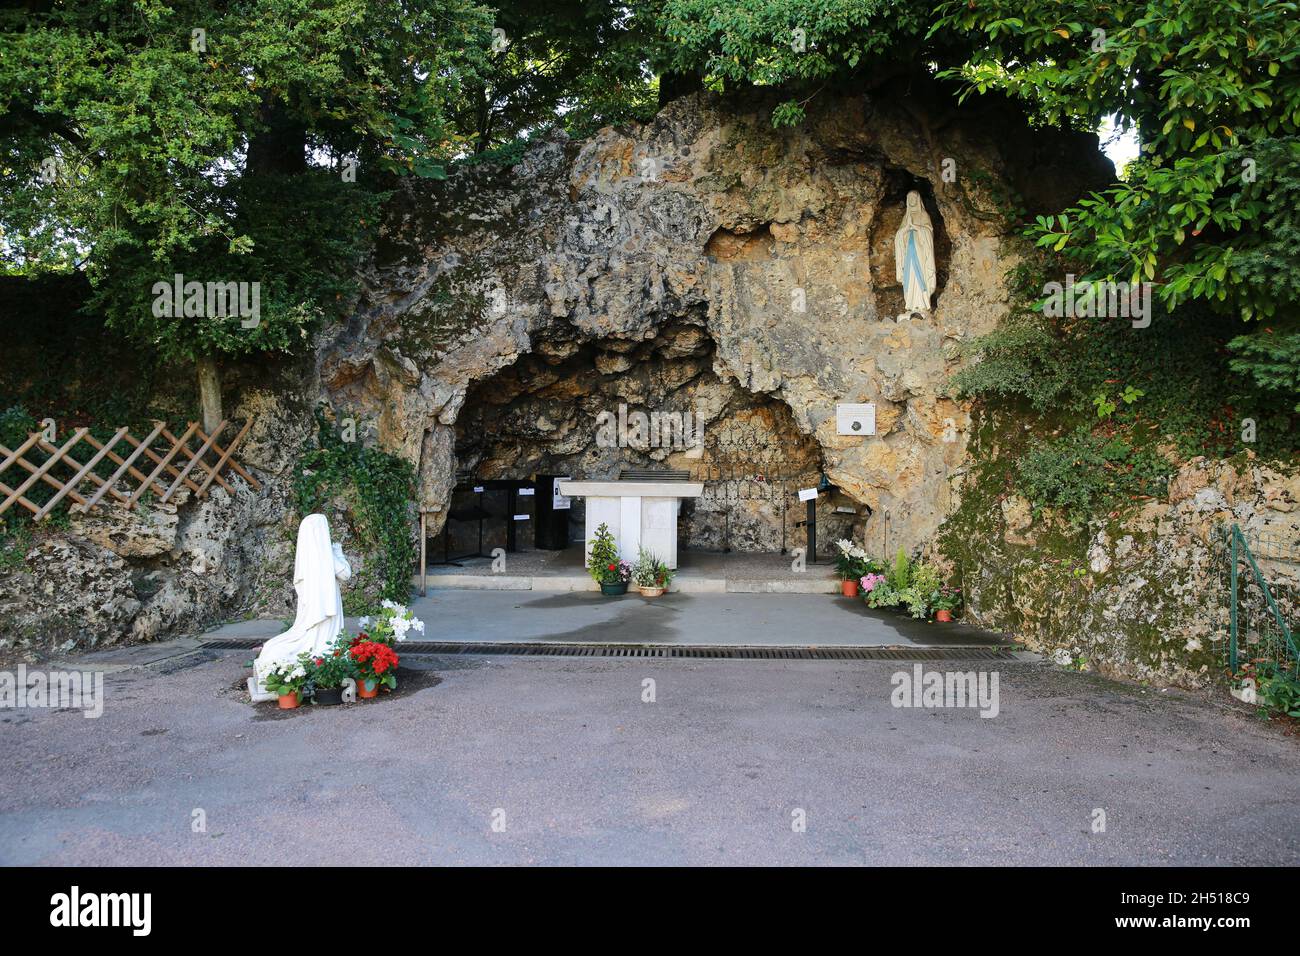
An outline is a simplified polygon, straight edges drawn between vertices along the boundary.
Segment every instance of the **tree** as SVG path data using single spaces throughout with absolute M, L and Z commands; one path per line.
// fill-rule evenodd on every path
M 346 308 L 354 265 L 376 220 L 377 207 L 397 175 L 444 176 L 444 163 L 467 147 L 451 120 L 452 101 L 487 68 L 492 12 L 467 0 L 374 3 L 367 0 L 259 0 L 214 4 L 188 0 L 96 0 L 64 5 L 48 1 L 0 11 L 0 160 L 10 189 L 0 216 L 0 237 L 7 271 L 32 273 L 84 268 L 95 286 L 93 304 L 112 325 L 151 345 L 163 357 L 190 359 L 197 364 L 205 425 L 220 417 L 217 358 L 292 349 L 323 319 Z
M 1295 330 L 1300 287 L 1300 11 L 1295 3 L 1269 0 L 1123 0 L 1102 5 L 1074 0 L 1026 3 L 1022 0 L 945 0 L 932 33 L 985 34 L 987 44 L 944 74 L 965 83 L 965 95 L 998 89 L 1023 99 L 1040 122 L 1094 129 L 1110 114 L 1139 135 L 1143 150 L 1117 184 L 1054 216 L 1039 218 L 1030 232 L 1037 242 L 1090 267 L 1090 278 L 1153 282 L 1169 309 L 1194 299 L 1267 323 L 1271 344 L 1238 338 L 1236 370 L 1247 371 L 1254 358 L 1274 364 L 1300 352 L 1277 347 Z M 1273 388 L 1296 381 L 1300 368 L 1281 376 L 1275 368 L 1255 378 Z

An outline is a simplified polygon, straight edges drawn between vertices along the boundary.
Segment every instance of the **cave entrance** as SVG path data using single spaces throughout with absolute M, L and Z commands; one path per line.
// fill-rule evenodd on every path
M 823 472 L 820 446 L 799 430 L 787 405 L 772 396 L 753 393 L 714 372 L 714 344 L 701 321 L 679 320 L 659 328 L 651 339 L 582 341 L 549 337 L 538 342 L 535 350 L 471 389 L 455 425 L 457 481 L 447 530 L 432 554 L 483 553 L 513 545 L 520 551 L 556 548 L 541 522 L 560 522 L 562 542 L 580 565 L 586 507 L 582 498 L 557 503 L 552 496 L 554 478 L 605 481 L 666 474 L 705 485 L 702 497 L 683 500 L 678 516 L 678 540 L 681 553 L 783 554 L 805 545 L 807 511 L 798 491 L 819 486 Z M 819 497 L 816 514 L 821 559 L 825 561 L 829 541 L 847 536 L 857 513 L 834 508 L 830 496 Z M 510 483 L 519 483 L 515 495 L 501 493 Z M 554 519 L 546 515 L 557 504 L 561 510 Z

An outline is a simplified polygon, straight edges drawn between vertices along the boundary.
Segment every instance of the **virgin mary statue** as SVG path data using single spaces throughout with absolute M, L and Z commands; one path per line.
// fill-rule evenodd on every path
M 295 560 L 294 585 L 297 596 L 296 616 L 291 629 L 265 642 L 254 664 L 254 677 L 249 679 L 249 689 L 254 701 L 274 699 L 275 695 L 267 691 L 264 681 L 271 667 L 279 662 L 295 660 L 303 651 L 318 656 L 328 649 L 342 631 L 344 619 L 339 582 L 350 579 L 351 569 L 338 543 L 331 544 L 328 522 L 323 514 L 312 514 L 303 519 L 299 528 Z
M 933 233 L 933 228 L 918 191 L 909 191 L 906 198 L 906 210 L 894 241 L 897 281 L 902 284 L 906 312 L 929 311 L 936 282 Z

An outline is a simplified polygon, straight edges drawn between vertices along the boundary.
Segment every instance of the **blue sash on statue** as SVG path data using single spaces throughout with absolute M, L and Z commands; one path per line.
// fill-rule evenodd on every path
M 914 276 L 923 292 L 928 292 L 915 243 L 916 229 L 908 230 L 906 257 L 905 255 L 903 285 L 906 289 L 909 276 Z

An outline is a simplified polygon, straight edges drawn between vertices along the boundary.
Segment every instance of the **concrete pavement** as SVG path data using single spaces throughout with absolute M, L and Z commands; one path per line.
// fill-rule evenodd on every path
M 1000 707 L 992 720 L 973 710 L 892 707 L 893 675 L 911 666 L 890 662 L 641 660 L 408 656 L 398 697 L 346 707 L 285 712 L 248 705 L 239 690 L 247 652 L 189 654 L 166 674 L 151 666 L 106 674 L 105 715 L 92 721 L 73 711 L 0 710 L 0 864 L 309 864 L 342 863 L 619 864 L 1297 864 L 1300 860 L 1300 755 L 1295 740 L 1241 710 L 1034 663 L 999 663 Z M 1105 832 L 1093 832 L 1098 810 L 1105 813 Z M 977 667 L 948 661 L 926 669 Z

